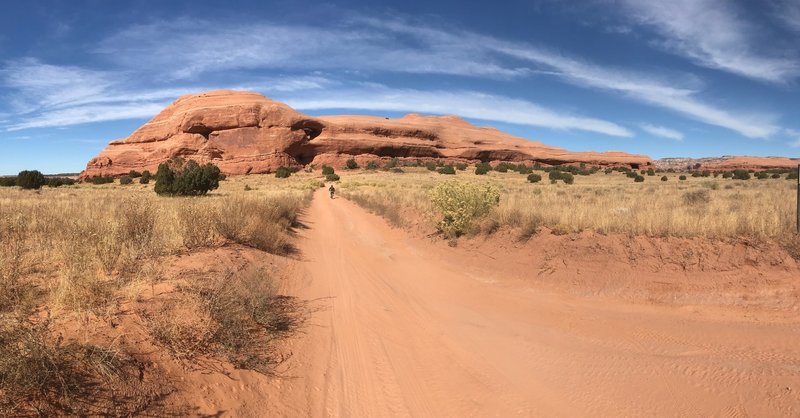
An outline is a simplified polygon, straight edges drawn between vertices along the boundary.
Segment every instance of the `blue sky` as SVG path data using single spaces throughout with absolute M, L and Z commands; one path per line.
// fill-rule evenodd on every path
M 25 2 L 2 0 L 0 31 L 0 175 L 35 168 L 49 173 L 78 171 L 112 139 L 124 137 L 181 95 L 222 87 L 257 91 L 309 114 L 372 114 L 393 117 L 411 112 L 459 115 L 477 124 L 493 126 L 516 135 L 573 150 L 621 150 L 659 158 L 675 156 L 701 157 L 733 154 L 799 156 L 800 145 L 800 0 L 725 1 L 721 0 L 596 0 L 576 2 L 506 0 L 500 1 L 353 1 L 323 2 L 289 1 L 47 1 Z

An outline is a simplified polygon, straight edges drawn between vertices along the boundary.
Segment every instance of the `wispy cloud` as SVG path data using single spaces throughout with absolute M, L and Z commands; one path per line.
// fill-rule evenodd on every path
M 540 127 L 559 130 L 577 130 L 619 137 L 632 137 L 633 133 L 624 127 L 609 121 L 558 111 L 529 101 L 471 91 L 424 91 L 409 89 L 395 89 L 373 85 L 367 88 L 347 89 L 326 91 L 326 95 L 305 95 L 278 97 L 295 108 L 303 110 L 340 109 L 399 111 L 403 112 L 410 111 L 438 114 L 454 114 L 468 118 Z
M 699 65 L 728 72 L 753 79 L 771 82 L 784 82 L 797 78 L 800 73 L 800 64 L 796 57 L 787 57 L 778 52 L 771 53 L 756 42 L 761 32 L 767 29 L 758 27 L 749 21 L 742 18 L 746 11 L 738 10 L 734 2 L 718 0 L 679 0 L 663 1 L 641 0 L 624 0 L 614 4 L 621 4 L 625 13 L 636 22 L 653 28 L 662 38 L 660 45 L 670 51 L 688 58 Z
M 264 23 L 242 25 L 180 21 L 168 25 L 156 23 L 131 27 L 103 41 L 98 51 L 128 68 L 137 68 L 143 71 L 164 71 L 177 79 L 192 79 L 208 72 L 260 69 L 281 70 L 313 69 L 352 72 L 399 72 L 497 78 L 515 78 L 548 74 L 574 85 L 612 92 L 633 100 L 672 111 L 701 122 L 729 129 L 751 138 L 765 138 L 779 130 L 774 122 L 777 116 L 730 109 L 703 101 L 695 79 L 664 80 L 625 69 L 605 67 L 526 43 L 513 42 L 468 31 L 438 27 L 416 21 L 355 16 L 336 27 L 287 26 Z M 762 65 L 764 60 L 755 60 L 754 73 L 789 75 L 781 65 Z M 744 57 L 742 63 L 750 64 L 750 58 Z
M 788 28 L 795 31 L 800 32 L 800 0 L 773 0 L 772 4 L 774 16 L 784 24 Z
M 785 134 L 791 138 L 787 144 L 791 147 L 794 148 L 800 148 L 800 131 L 799 131 L 792 129 L 785 129 Z
M 642 130 L 654 136 L 670 139 L 678 141 L 682 141 L 684 137 L 683 133 L 679 131 L 672 129 L 660 126 L 649 124 L 641 124 L 640 126 Z

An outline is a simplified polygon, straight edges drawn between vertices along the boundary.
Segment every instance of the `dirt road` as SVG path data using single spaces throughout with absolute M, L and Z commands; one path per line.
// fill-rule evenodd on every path
M 443 257 L 439 246 L 417 240 L 387 226 L 384 221 L 342 198 L 330 200 L 321 189 L 303 219 L 307 228 L 300 231 L 299 246 L 304 263 L 290 291 L 323 307 L 310 318 L 306 331 L 293 342 L 288 377 L 277 382 L 270 400 L 279 415 L 362 417 L 403 416 L 431 417 L 598 416 L 800 416 L 800 327 L 799 322 L 742 318 L 734 312 L 715 314 L 688 309 L 603 303 L 548 293 L 524 285 L 503 283 L 464 268 L 457 256 Z

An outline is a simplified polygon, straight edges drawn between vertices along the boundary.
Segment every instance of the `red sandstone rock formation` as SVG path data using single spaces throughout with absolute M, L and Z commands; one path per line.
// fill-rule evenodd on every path
M 390 158 L 441 159 L 468 161 L 509 161 L 552 164 L 624 165 L 640 168 L 653 165 L 649 157 L 618 152 L 571 152 L 509 135 L 492 128 L 477 127 L 455 116 L 423 116 L 412 114 L 396 119 L 367 116 L 343 116 L 311 117 L 298 112 L 284 104 L 272 101 L 257 93 L 229 91 L 212 91 L 194 95 L 183 96 L 125 139 L 112 141 L 107 148 L 89 162 L 81 177 L 120 176 L 132 170 L 156 172 L 157 165 L 174 157 L 193 159 L 200 163 L 213 162 L 226 174 L 270 173 L 280 166 L 299 168 L 308 165 L 334 164 L 340 167 L 348 158 L 354 158 L 362 164 L 369 160 Z
M 778 168 L 792 168 L 796 169 L 800 163 L 800 159 L 783 157 L 762 157 L 740 156 L 725 156 L 721 157 L 714 157 L 694 159 L 690 158 L 666 158 L 655 161 L 656 168 L 663 170 L 672 169 L 676 171 L 712 171 L 716 172 L 727 171 L 731 171 L 736 169 L 755 170 L 755 171 Z

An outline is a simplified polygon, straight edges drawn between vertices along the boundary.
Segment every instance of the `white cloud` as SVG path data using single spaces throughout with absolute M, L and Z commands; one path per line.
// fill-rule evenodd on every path
M 466 31 L 450 30 L 398 19 L 379 19 L 357 16 L 334 28 L 297 25 L 287 26 L 262 23 L 250 25 L 180 21 L 165 25 L 158 23 L 131 27 L 104 41 L 98 50 L 128 67 L 148 71 L 165 71 L 177 78 L 193 78 L 207 72 L 249 69 L 309 69 L 378 72 L 401 72 L 503 78 L 550 74 L 572 84 L 621 94 L 630 99 L 672 111 L 701 122 L 729 129 L 751 138 L 764 138 L 776 133 L 775 116 L 756 114 L 718 107 L 700 100 L 695 80 L 664 80 L 622 69 L 605 67 L 572 58 L 525 43 L 515 43 Z M 770 69 L 757 66 L 761 72 Z
M 800 73 L 800 65 L 797 59 L 784 56 L 778 52 L 769 53 L 763 44 L 758 44 L 757 40 L 761 32 L 767 29 L 758 27 L 743 18 L 745 11 L 736 9 L 734 2 L 719 0 L 676 0 L 664 1 L 642 0 L 623 0 L 617 4 L 623 5 L 624 11 L 636 22 L 654 28 L 662 37 L 660 45 L 670 51 L 688 58 L 699 65 L 728 72 L 753 79 L 774 82 L 785 82 L 797 78 Z
M 149 118 L 161 111 L 169 102 L 162 103 L 124 104 L 79 106 L 50 111 L 28 118 L 6 127 L 7 131 L 15 131 L 32 128 L 55 127 L 68 126 L 89 123 L 142 118 Z
M 528 101 L 470 91 L 422 91 L 410 89 L 394 89 L 373 86 L 368 88 L 334 90 L 328 91 L 323 95 L 305 95 L 281 97 L 283 101 L 300 110 L 340 109 L 399 111 L 404 112 L 409 111 L 439 114 L 454 114 L 468 118 L 540 127 L 561 130 L 577 130 L 619 137 L 632 137 L 633 133 L 620 125 L 604 120 L 556 111 Z
M 641 124 L 640 127 L 646 132 L 652 135 L 660 137 L 674 140 L 679 141 L 683 141 L 684 135 L 682 132 L 672 129 L 660 126 L 649 124 Z
M 786 129 L 785 128 L 784 133 L 791 138 L 789 142 L 786 144 L 793 148 L 800 148 L 800 131 L 798 131 L 791 129 Z
M 788 28 L 795 31 L 800 32 L 800 0 L 774 0 L 772 5 L 774 10 L 775 17 L 779 20 Z

